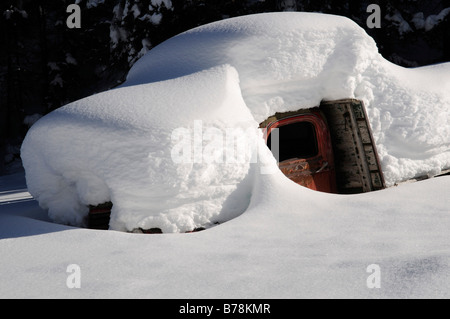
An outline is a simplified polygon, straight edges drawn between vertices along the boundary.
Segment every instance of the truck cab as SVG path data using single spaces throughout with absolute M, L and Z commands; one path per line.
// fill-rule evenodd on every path
M 335 168 L 330 133 L 326 124 L 324 117 L 318 109 L 314 109 L 306 112 L 301 112 L 298 114 L 293 114 L 276 117 L 266 127 L 264 136 L 268 147 L 269 147 L 277 160 L 280 170 L 290 179 L 299 184 L 314 190 L 332 193 L 336 193 L 336 187 Z
M 385 188 L 384 179 L 363 102 L 355 99 L 345 99 L 333 101 L 322 101 L 320 106 L 313 108 L 274 114 L 259 125 L 264 131 L 264 137 L 267 145 L 277 160 L 280 170 L 291 180 L 301 185 L 314 190 L 331 193 L 352 194 L 377 190 Z

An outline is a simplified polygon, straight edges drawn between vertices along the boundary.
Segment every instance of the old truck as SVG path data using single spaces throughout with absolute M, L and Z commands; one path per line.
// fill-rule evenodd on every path
M 343 99 L 332 101 L 322 101 L 319 106 L 311 109 L 302 109 L 293 112 L 277 113 L 270 117 L 260 124 L 260 128 L 264 128 L 264 135 L 267 144 L 274 154 L 278 161 L 280 170 L 289 178 L 299 184 L 315 190 L 332 193 L 351 194 L 379 190 L 385 188 L 385 184 L 376 148 L 363 102 L 355 99 Z

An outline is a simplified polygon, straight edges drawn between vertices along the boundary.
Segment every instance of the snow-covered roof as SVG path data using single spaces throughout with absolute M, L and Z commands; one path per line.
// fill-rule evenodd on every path
M 378 52 L 375 42 L 350 19 L 315 13 L 284 12 L 263 14 L 228 19 L 197 28 L 176 36 L 153 49 L 137 62 L 130 71 L 127 80 L 121 87 L 77 101 L 61 108 L 40 119 L 30 130 L 22 146 L 22 156 L 30 192 L 56 221 L 80 225 L 87 213 L 87 206 L 109 201 L 114 203 L 110 228 L 120 230 L 159 227 L 165 232 L 187 231 L 201 225 L 228 220 L 244 212 L 254 198 L 255 186 L 261 183 L 260 177 L 277 166 L 257 132 L 258 123 L 277 112 L 317 106 L 323 99 L 355 98 L 363 100 L 366 106 L 387 185 L 424 173 L 434 173 L 450 165 L 450 63 L 414 69 L 406 69 L 387 62 Z M 244 160 L 225 156 L 234 152 L 236 145 L 225 140 L 230 135 L 244 137 L 247 144 L 253 145 Z M 271 178 L 283 180 L 273 184 L 279 187 L 291 182 L 275 169 Z M 270 188 L 270 180 L 264 184 Z
M 257 121 L 262 121 L 277 111 L 317 106 L 322 99 L 353 98 L 358 82 L 357 78 L 378 55 L 376 44 L 357 24 L 347 18 L 322 14 L 310 13 L 285 12 L 253 15 L 224 20 L 196 28 L 169 39 L 153 49 L 133 66 L 128 75 L 125 85 L 154 82 L 180 77 L 221 65 L 228 64 L 238 71 L 241 91 L 247 106 Z

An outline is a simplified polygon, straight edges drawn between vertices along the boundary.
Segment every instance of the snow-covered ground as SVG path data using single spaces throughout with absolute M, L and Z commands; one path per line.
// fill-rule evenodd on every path
M 278 298 L 317 297 L 450 297 L 450 205 L 448 176 L 394 186 L 398 182 L 423 174 L 433 175 L 450 165 L 450 63 L 415 69 L 401 68 L 386 61 L 378 53 L 375 42 L 353 22 L 342 17 L 300 13 L 280 13 L 229 19 L 186 32 L 156 47 L 135 64 L 123 86 L 70 104 L 39 119 L 31 128 L 22 146 L 22 157 L 26 175 L 20 173 L 0 178 L 0 269 L 1 277 L 0 296 L 15 297 Z M 317 106 L 321 99 L 357 98 L 364 100 L 389 189 L 358 195 L 340 195 L 315 192 L 293 183 L 279 171 L 257 128 L 260 122 L 276 112 Z M 53 221 L 81 226 L 89 204 L 96 205 L 106 201 L 114 202 L 109 232 L 60 225 Z M 66 280 L 73 277 L 66 267 L 77 264 L 81 281 L 80 288 L 69 289 Z M 164 235 L 150 235 L 127 233 L 138 227 L 163 229 Z M 208 226 L 207 230 L 195 233 L 182 233 L 199 226 Z
M 450 298 L 450 292 L 450 199 L 448 195 L 450 177 L 441 177 L 391 188 L 381 191 L 357 195 L 343 196 L 315 192 L 296 185 L 280 175 L 266 175 L 265 183 L 259 185 L 253 205 L 241 216 L 223 224 L 198 233 L 152 235 L 74 228 L 49 222 L 45 212 L 23 192 L 25 185 L 23 174 L 0 177 L 0 297 L 7 298 L 294 298 Z M 67 282 L 75 272 L 67 272 L 69 265 L 79 265 L 80 288 L 68 288 Z M 379 265 L 380 288 L 369 288 L 375 283 L 373 265 Z

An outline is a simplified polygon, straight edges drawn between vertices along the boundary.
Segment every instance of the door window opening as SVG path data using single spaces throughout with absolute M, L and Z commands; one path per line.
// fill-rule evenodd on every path
M 316 134 L 314 125 L 310 122 L 306 121 L 300 121 L 302 122 L 297 122 L 280 126 L 276 128 L 279 131 L 275 135 L 272 131 L 267 138 L 267 147 L 272 150 L 272 135 L 274 135 L 274 142 L 277 134 L 279 140 L 279 156 L 278 161 L 282 162 L 286 160 L 298 158 L 299 159 L 307 159 L 318 155 L 318 148 Z

